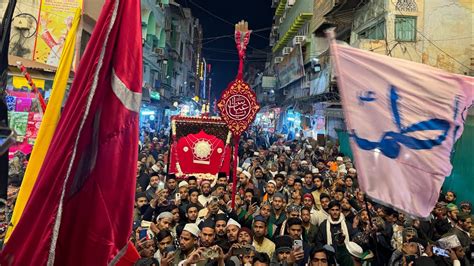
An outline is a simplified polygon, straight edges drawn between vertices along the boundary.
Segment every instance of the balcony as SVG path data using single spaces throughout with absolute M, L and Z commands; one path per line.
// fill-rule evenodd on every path
M 287 0 L 280 0 L 276 9 L 275 16 L 279 16 L 283 15 L 286 6 Z
M 316 3 L 314 4 L 313 11 L 314 17 L 311 22 L 310 29 L 311 32 L 315 32 L 318 28 L 326 22 L 325 14 L 326 15 L 327 14 L 334 8 L 336 0 L 328 0 L 326 1 L 315 1 Z
M 311 23 L 310 28 L 311 32 L 321 32 L 323 29 L 334 26 L 337 26 L 339 32 L 341 28 L 346 27 L 352 25 L 354 11 L 364 5 L 369 1 L 367 0 L 348 0 L 344 1 L 332 0 L 328 0 L 326 1 L 314 1 L 316 2 L 313 8 L 314 17 Z
M 303 25 L 311 19 L 313 15 L 313 1 L 304 1 L 300 0 L 295 2 L 294 6 L 286 11 L 286 18 L 280 26 L 279 31 L 281 37 L 273 48 L 272 52 L 276 53 L 281 49 L 296 35 Z M 286 0 L 283 0 L 279 3 L 285 2 L 286 4 Z

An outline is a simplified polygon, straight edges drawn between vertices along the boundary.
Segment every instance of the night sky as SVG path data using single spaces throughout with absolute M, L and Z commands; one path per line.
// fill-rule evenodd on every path
M 235 77 L 237 73 L 238 63 L 238 58 L 233 37 L 222 37 L 224 35 L 233 35 L 234 31 L 234 24 L 243 19 L 249 22 L 249 29 L 258 31 L 251 35 L 250 41 L 247 53 L 251 53 L 253 49 L 263 49 L 268 48 L 270 28 L 272 24 L 273 15 L 274 11 L 271 7 L 271 0 L 242 0 L 236 1 L 214 0 L 177 0 L 182 6 L 190 8 L 194 17 L 199 18 L 201 24 L 203 28 L 203 52 L 207 62 L 212 64 L 212 94 L 211 98 L 220 97 L 220 94 Z M 223 38 L 215 39 L 219 35 Z M 268 29 L 264 31 L 260 31 L 260 29 Z M 231 23 L 224 22 L 223 20 L 230 22 Z

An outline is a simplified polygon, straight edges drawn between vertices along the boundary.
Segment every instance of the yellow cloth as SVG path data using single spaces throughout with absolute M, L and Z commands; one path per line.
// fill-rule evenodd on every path
M 71 28 L 68 33 L 60 59 L 59 65 L 54 80 L 51 95 L 32 152 L 22 183 L 14 209 L 11 221 L 4 241 L 7 242 L 10 236 L 22 215 L 36 181 L 57 126 L 60 116 L 61 108 L 66 90 L 72 63 L 74 58 L 74 54 L 76 42 L 76 34 L 81 16 L 81 9 L 78 8 Z
M 253 246 L 254 246 L 256 251 L 258 252 L 267 253 L 270 259 L 272 257 L 276 247 L 275 248 L 275 244 L 272 241 L 265 237 L 261 244 L 254 240 L 253 242 Z

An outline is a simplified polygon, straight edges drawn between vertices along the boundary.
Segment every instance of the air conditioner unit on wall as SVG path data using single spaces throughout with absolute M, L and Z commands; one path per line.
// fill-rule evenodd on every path
M 291 53 L 292 51 L 292 47 L 284 47 L 282 53 L 283 55 L 287 55 Z
M 299 36 L 295 36 L 293 40 L 293 45 L 302 44 L 306 41 L 306 36 L 302 35 L 297 35 Z
M 291 7 L 295 4 L 296 0 L 288 0 L 287 5 L 287 6 Z
M 275 63 L 278 64 L 282 62 L 283 61 L 283 57 L 275 57 L 274 60 Z

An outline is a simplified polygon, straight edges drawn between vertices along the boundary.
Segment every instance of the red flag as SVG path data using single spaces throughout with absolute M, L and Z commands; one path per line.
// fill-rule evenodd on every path
M 108 265 L 113 265 L 116 260 L 115 266 L 133 266 L 140 258 L 140 256 L 137 250 L 134 245 L 130 240 L 128 244 L 125 248 L 122 249 L 120 253 L 123 253 L 123 256 L 116 256 L 115 261 L 113 261 Z
M 138 116 L 141 100 L 142 72 L 141 18 L 139 0 L 107 0 L 92 35 L 75 77 L 70 95 L 29 201 L 21 219 L 2 253 L 0 264 L 11 265 L 106 265 L 119 257 L 127 247 L 132 225 L 136 162 L 138 147 Z

